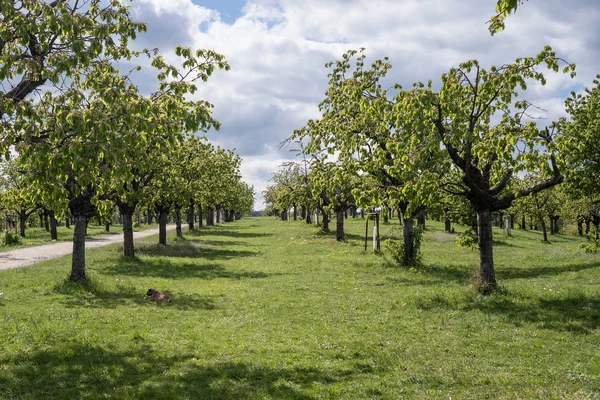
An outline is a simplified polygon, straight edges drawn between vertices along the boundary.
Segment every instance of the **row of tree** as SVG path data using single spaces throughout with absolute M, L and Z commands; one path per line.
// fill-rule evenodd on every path
M 239 180 L 239 158 L 232 153 L 212 146 L 194 135 L 219 126 L 219 122 L 212 118 L 210 102 L 197 99 L 198 83 L 206 81 L 218 69 L 228 70 L 229 66 L 224 56 L 213 51 L 175 47 L 177 60 L 171 64 L 155 49 L 133 50 L 130 42 L 147 29 L 145 24 L 133 20 L 129 8 L 119 0 L 55 1 L 32 0 L 1 2 L 2 28 L 0 34 L 0 79 L 5 90 L 0 92 L 1 151 L 7 161 L 16 157 L 3 174 L 18 171 L 19 183 L 6 186 L 7 203 L 17 208 L 19 196 L 56 213 L 67 210 L 74 221 L 73 258 L 70 280 L 85 280 L 85 231 L 88 219 L 96 215 L 106 215 L 115 204 L 124 218 L 125 255 L 133 257 L 132 214 L 141 203 L 151 203 L 159 215 L 161 244 L 166 240 L 165 222 L 167 213 L 173 209 L 177 215 L 184 206 L 226 207 L 230 210 L 245 211 L 251 207 L 252 189 Z M 143 94 L 133 81 L 141 79 L 142 66 L 156 76 L 156 90 Z
M 475 59 L 465 62 L 443 74 L 437 90 L 432 83 L 416 83 L 407 91 L 398 84 L 387 90 L 381 85 L 391 65 L 386 58 L 366 65 L 364 50 L 347 52 L 340 60 L 330 63 L 329 84 L 325 99 L 320 103 L 321 119 L 307 121 L 307 125 L 293 134 L 290 140 L 300 144 L 303 154 L 311 160 L 298 179 L 311 184 L 300 190 L 292 202 L 290 185 L 277 184 L 286 180 L 290 166 L 274 176 L 275 185 L 267 190 L 266 199 L 282 206 L 307 205 L 302 196 L 320 199 L 316 207 L 340 207 L 352 203 L 365 209 L 377 207 L 397 209 L 402 217 L 405 256 L 409 260 L 415 258 L 413 220 L 425 208 L 439 206 L 447 195 L 460 197 L 474 216 L 480 255 L 480 284 L 485 290 L 496 286 L 492 241 L 492 215 L 517 205 L 521 199 L 535 194 L 534 199 L 541 201 L 542 193 L 566 180 L 570 198 L 587 200 L 590 212 L 596 211 L 600 184 L 600 162 L 598 140 L 599 86 L 582 94 L 573 93 L 565 103 L 572 120 L 560 120 L 541 128 L 529 117 L 535 107 L 526 100 L 516 99 L 532 83 L 546 84 L 541 68 L 558 71 L 563 63 L 562 71 L 573 76 L 575 66 L 558 58 L 550 47 L 546 47 L 535 57 L 520 58 L 509 64 L 483 69 Z

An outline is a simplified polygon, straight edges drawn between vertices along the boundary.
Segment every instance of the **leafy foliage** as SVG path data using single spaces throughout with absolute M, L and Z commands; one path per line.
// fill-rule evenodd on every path
M 523 4 L 525 0 L 497 0 L 495 11 L 497 13 L 489 19 L 489 30 L 492 36 L 493 35 L 505 29 L 505 20 L 507 16 L 516 12 L 519 5 Z
M 466 231 L 458 235 L 455 240 L 456 244 L 460 247 L 474 248 L 477 244 L 477 237 L 475 233 L 472 229 L 467 229 Z
M 393 261 L 396 265 L 402 268 L 417 268 L 422 266 L 422 257 L 421 246 L 423 239 L 423 228 L 417 227 L 412 230 L 410 241 L 412 242 L 412 252 L 407 252 L 406 250 L 404 241 L 391 238 L 384 241 L 382 245 L 384 250 L 384 254 L 387 254 Z
M 7 230 L 1 233 L 0 234 L 0 242 L 2 245 L 11 246 L 20 245 L 22 241 L 21 242 L 21 237 L 17 234 L 9 230 Z

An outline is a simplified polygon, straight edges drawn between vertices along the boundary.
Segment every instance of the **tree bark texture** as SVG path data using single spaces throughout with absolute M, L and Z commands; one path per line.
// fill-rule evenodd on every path
M 168 212 L 166 209 L 162 208 L 158 210 L 159 233 L 159 244 L 161 245 L 165 245 L 166 247 L 167 241 L 167 233 L 166 229 L 168 217 Z
M 49 224 L 50 222 L 50 234 L 51 240 L 58 240 L 57 229 L 57 221 L 55 216 L 54 211 L 50 211 Z
M 176 221 L 176 233 L 177 237 L 182 238 L 183 238 L 182 231 L 182 217 L 181 219 L 182 214 L 180 205 L 175 207 Z
M 543 240 L 544 242 L 548 242 L 547 227 L 545 221 L 545 220 L 542 216 L 540 219 L 540 223 L 543 235 Z
M 414 222 L 413 218 L 403 218 L 403 232 L 404 254 L 404 261 L 405 265 L 410 265 L 414 259 L 415 255 L 415 252 L 413 238 L 414 233 L 413 230 L 414 226 Z
M 190 202 L 187 215 L 188 223 L 188 227 L 190 231 L 195 229 L 194 225 L 195 221 L 195 212 L 194 214 L 195 208 L 195 203 L 193 199 Z
M 82 282 L 86 280 L 85 267 L 85 240 L 87 224 L 87 218 L 85 214 L 74 216 L 75 222 L 74 227 L 73 242 L 72 263 L 70 280 L 76 282 Z
M 22 210 L 18 212 L 19 218 L 19 233 L 21 237 L 25 237 L 25 232 L 27 216 L 26 211 Z
M 210 208 L 207 208 L 207 216 L 206 225 L 209 226 L 214 226 L 214 210 L 212 207 L 208 207 Z
M 133 234 L 133 211 L 127 210 L 121 210 L 123 218 L 123 230 L 124 240 L 123 249 L 125 257 L 134 257 L 135 255 L 134 243 Z
M 336 240 L 339 241 L 344 241 L 345 237 L 344 230 L 344 218 L 345 220 L 344 210 L 339 210 L 339 208 L 336 212 Z
M 485 287 L 487 286 L 496 287 L 496 281 L 494 268 L 493 251 L 492 215 L 488 208 L 483 210 L 478 210 L 477 213 L 478 240 L 479 244 L 480 272 L 479 271 L 480 284 Z
M 322 211 L 322 227 L 323 231 L 329 231 L 329 215 L 324 211 Z

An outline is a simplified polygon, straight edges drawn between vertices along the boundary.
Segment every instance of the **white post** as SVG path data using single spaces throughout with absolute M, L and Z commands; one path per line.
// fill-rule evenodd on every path
M 376 251 L 377 251 L 377 226 L 374 226 L 373 229 L 373 250 Z

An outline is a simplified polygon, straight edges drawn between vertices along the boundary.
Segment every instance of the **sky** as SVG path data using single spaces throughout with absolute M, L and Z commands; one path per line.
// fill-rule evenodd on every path
M 255 210 L 264 208 L 262 193 L 270 183 L 271 176 L 283 162 L 297 158 L 293 147 L 279 147 L 281 143 L 310 119 L 319 117 L 318 104 L 324 99 L 328 78 L 325 63 L 339 59 L 346 51 L 364 47 L 369 62 L 388 56 L 393 67 L 388 74 L 389 84 L 398 83 L 407 89 L 415 82 L 432 80 L 439 85 L 441 75 L 462 61 L 477 59 L 484 68 L 509 63 L 518 57 L 535 56 L 546 45 L 551 45 L 559 57 L 577 65 L 577 75 L 573 80 L 567 75 L 549 72 L 547 85 L 529 87 L 524 97 L 542 109 L 543 123 L 565 116 L 564 99 L 572 90 L 580 91 L 593 85 L 593 80 L 600 71 L 600 3 L 596 0 L 527 0 L 506 20 L 506 30 L 493 36 L 489 34 L 487 22 L 494 13 L 496 0 L 135 0 L 131 3 L 134 18 L 148 23 L 148 31 L 139 37 L 135 45 L 159 49 L 168 58 L 176 45 L 213 50 L 226 56 L 232 70 L 216 72 L 207 83 L 202 83 L 196 96 L 214 104 L 213 115 L 222 123 L 221 130 L 207 133 L 210 143 L 234 150 L 242 159 L 241 172 L 244 181 L 255 187 Z M 155 89 L 151 78 L 141 83 L 149 92 Z

